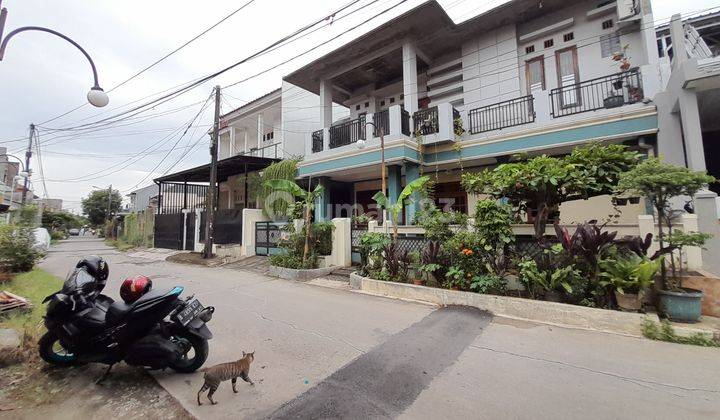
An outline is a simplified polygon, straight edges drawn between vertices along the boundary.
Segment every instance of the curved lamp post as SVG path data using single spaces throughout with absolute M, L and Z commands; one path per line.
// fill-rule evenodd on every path
M 0 61 L 2 61 L 8 43 L 11 38 L 19 33 L 27 31 L 39 31 L 49 33 L 59 37 L 69 42 L 82 52 L 87 59 L 92 69 L 94 81 L 94 83 L 87 95 L 88 102 L 97 107 L 104 107 L 109 103 L 109 99 L 107 95 L 99 85 L 97 71 L 94 63 L 90 56 L 80 45 L 70 38 L 54 30 L 42 27 L 32 26 L 20 27 L 8 33 L 6 37 L 2 38 L 4 26 L 7 18 L 7 9 L 3 7 L 0 11 L 0 38 L 2 41 L 0 44 Z M 2 0 L 0 0 L 1 7 Z

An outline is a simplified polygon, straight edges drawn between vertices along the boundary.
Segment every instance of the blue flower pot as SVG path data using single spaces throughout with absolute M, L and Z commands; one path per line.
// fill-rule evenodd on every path
M 660 303 L 660 309 L 663 314 L 672 321 L 687 323 L 693 323 L 698 322 L 701 316 L 701 303 L 703 292 L 698 290 L 686 288 L 682 288 L 682 291 L 674 291 L 662 290 L 658 291 Z

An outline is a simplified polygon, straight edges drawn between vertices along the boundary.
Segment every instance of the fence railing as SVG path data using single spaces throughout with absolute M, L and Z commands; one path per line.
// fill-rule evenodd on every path
M 267 221 L 258 221 L 255 226 L 255 253 L 258 255 L 269 255 L 278 252 L 280 242 L 282 238 L 282 230 L 288 223 L 278 223 Z
M 432 108 L 422 109 L 415 112 L 413 116 L 414 126 L 414 131 L 423 135 L 427 135 L 434 134 L 439 132 L 438 115 L 438 107 L 430 107 Z
M 551 113 L 554 118 L 607 108 L 613 108 L 642 101 L 644 97 L 641 76 L 639 69 L 635 68 L 627 71 L 574 84 L 553 89 L 550 91 Z
M 253 148 L 248 151 L 241 153 L 242 155 L 258 157 L 270 158 L 277 159 L 281 157 L 279 154 L 279 147 L 280 143 L 275 143 L 270 145 L 259 148 Z
M 380 137 L 380 135 L 386 136 L 390 134 L 390 125 L 389 110 L 386 109 L 382 111 L 374 113 L 373 116 L 373 123 L 374 127 L 373 134 L 374 137 Z
M 206 201 L 206 197 L 209 186 L 205 185 L 192 184 L 169 182 L 161 182 L 159 186 L 157 214 L 173 214 L 182 213 L 182 209 L 205 209 Z
M 323 149 L 323 135 L 324 129 L 319 129 L 321 130 L 314 131 L 312 134 L 312 153 L 317 153 L 322 151 Z
M 534 97 L 531 95 L 513 99 L 470 110 L 469 113 L 470 133 L 474 134 L 517 126 L 534 122 L 536 117 L 534 109 Z
M 331 149 L 348 145 L 353 143 L 360 139 L 366 140 L 365 119 L 364 115 L 356 119 L 332 126 L 329 129 L 330 140 L 329 145 Z

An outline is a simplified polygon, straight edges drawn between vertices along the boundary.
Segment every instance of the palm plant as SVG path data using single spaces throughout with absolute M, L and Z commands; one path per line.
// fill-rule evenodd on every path
M 264 185 L 273 191 L 277 191 L 289 193 L 295 197 L 300 199 L 303 204 L 305 224 L 305 241 L 303 255 L 303 265 L 307 262 L 310 252 L 310 246 L 312 235 L 312 226 L 311 219 L 315 206 L 315 201 L 324 194 L 324 187 L 318 184 L 313 191 L 306 191 L 294 182 L 283 179 L 274 179 L 265 181 Z
M 395 201 L 391 204 L 390 200 L 383 191 L 379 191 L 373 196 L 373 200 L 377 203 L 379 207 L 387 209 L 392 219 L 393 229 L 393 241 L 397 243 L 398 231 L 397 227 L 400 214 L 406 204 L 412 201 L 411 196 L 424 190 L 425 186 L 431 177 L 427 176 L 422 176 L 407 184 L 401 192 Z

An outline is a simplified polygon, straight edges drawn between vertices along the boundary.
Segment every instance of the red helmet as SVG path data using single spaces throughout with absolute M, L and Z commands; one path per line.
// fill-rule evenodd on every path
M 138 275 L 139 276 L 130 277 L 124 280 L 120 290 L 120 296 L 126 304 L 130 304 L 138 300 L 143 295 L 151 290 L 152 286 L 152 282 L 149 277 Z

